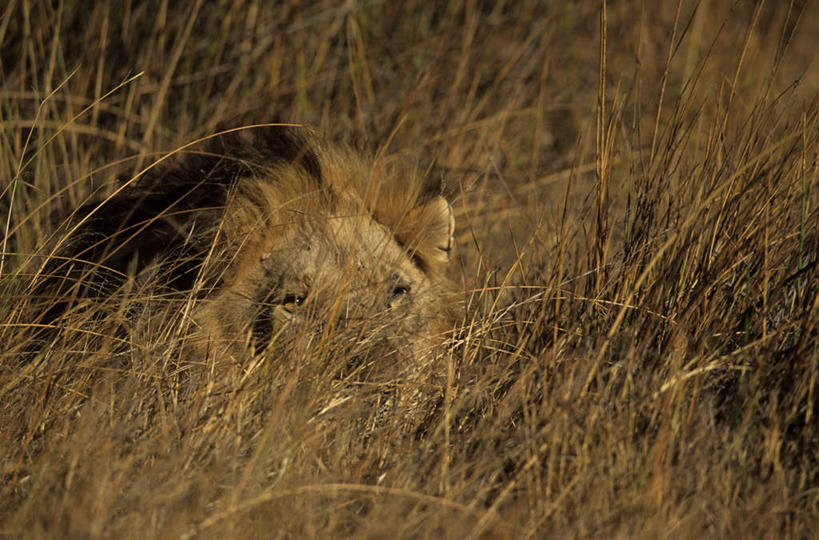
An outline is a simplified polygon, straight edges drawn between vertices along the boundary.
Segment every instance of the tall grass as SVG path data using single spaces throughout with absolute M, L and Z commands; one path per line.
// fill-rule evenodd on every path
M 819 533 L 819 294 L 819 185 L 819 73 L 814 60 L 819 9 L 815 2 L 690 2 L 654 7 L 642 2 L 577 2 L 547 7 L 541 2 L 266 3 L 32 2 L 12 0 L 0 13 L 0 202 L 3 236 L 0 321 L 0 534 L 11 536 L 199 537 L 300 536 L 541 537 L 545 536 L 814 537 Z M 104 197 L 176 147 L 213 132 L 218 124 L 276 120 L 309 123 L 334 137 L 422 162 L 457 194 L 459 269 L 464 285 L 462 323 L 434 362 L 413 377 L 345 378 L 342 349 L 273 358 L 261 355 L 227 367 L 183 355 L 186 325 L 180 301 L 155 295 L 150 283 L 131 282 L 118 293 L 77 312 L 47 338 L 31 319 L 30 275 L 61 236 L 65 216 L 85 201 Z

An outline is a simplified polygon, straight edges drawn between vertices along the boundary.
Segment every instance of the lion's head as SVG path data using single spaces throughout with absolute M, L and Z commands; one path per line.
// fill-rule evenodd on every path
M 365 361 L 423 359 L 441 341 L 454 322 L 452 286 L 447 276 L 453 245 L 454 222 L 450 205 L 441 195 L 440 186 L 423 179 L 417 171 L 323 142 L 311 130 L 276 126 L 230 131 L 212 139 L 204 150 L 187 150 L 176 165 L 159 167 L 102 202 L 89 204 L 75 213 L 71 234 L 47 269 L 52 292 L 65 299 L 104 294 L 122 285 L 126 277 L 148 272 L 161 278 L 164 291 L 192 299 L 191 320 L 199 350 L 216 355 L 266 350 L 270 345 L 307 351 L 326 346 L 328 339 L 351 353 L 351 358 Z

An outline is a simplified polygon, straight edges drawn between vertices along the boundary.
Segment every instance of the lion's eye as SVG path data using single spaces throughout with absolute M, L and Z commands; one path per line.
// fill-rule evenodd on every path
M 406 285 L 397 285 L 393 288 L 392 292 L 392 296 L 394 297 L 398 297 L 409 293 L 410 291 L 410 286 Z
M 305 296 L 296 294 L 286 294 L 283 298 L 281 302 L 282 307 L 288 312 L 291 313 L 295 311 L 305 300 Z
M 411 286 L 397 273 L 392 275 L 391 282 L 390 297 L 388 303 L 391 306 L 397 302 L 399 302 L 405 298 L 411 291 Z
M 410 285 L 402 284 L 398 284 L 393 286 L 391 293 L 391 301 L 393 302 L 398 300 L 409 293 L 411 289 Z

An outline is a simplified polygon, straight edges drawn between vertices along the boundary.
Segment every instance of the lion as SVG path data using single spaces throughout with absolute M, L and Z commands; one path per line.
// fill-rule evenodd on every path
M 326 141 L 310 128 L 266 125 L 228 130 L 210 138 L 202 151 L 191 145 L 173 164 L 155 166 L 100 202 L 85 204 L 69 222 L 69 231 L 42 271 L 53 311 L 65 312 L 84 298 L 103 297 L 148 277 L 160 285 L 154 293 L 186 299 L 196 352 L 208 355 L 258 354 L 279 343 L 305 354 L 331 340 L 361 362 L 382 359 L 422 361 L 442 342 L 458 317 L 451 270 L 455 224 L 452 209 L 438 182 L 431 181 L 415 170 Z

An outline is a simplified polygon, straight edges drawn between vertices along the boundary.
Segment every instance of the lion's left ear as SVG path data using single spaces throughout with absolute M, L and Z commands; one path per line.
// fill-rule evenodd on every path
M 425 204 L 422 211 L 425 227 L 427 244 L 430 248 L 430 257 L 438 264 L 444 265 L 449 262 L 453 252 L 455 223 L 453 210 L 447 200 L 439 195 Z

